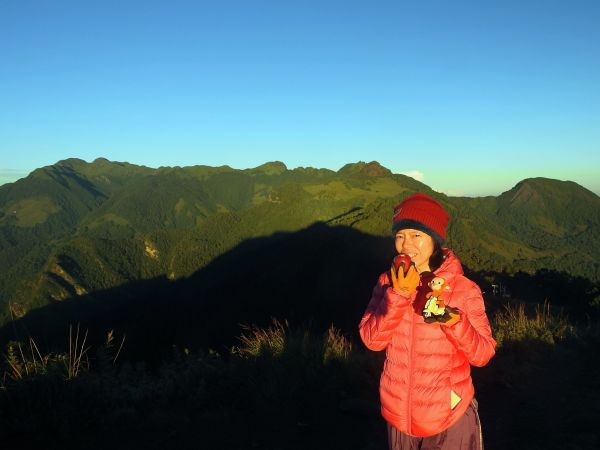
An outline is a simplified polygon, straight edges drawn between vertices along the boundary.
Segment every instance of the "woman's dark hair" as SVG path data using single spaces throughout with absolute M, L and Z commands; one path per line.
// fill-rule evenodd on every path
M 429 267 L 432 273 L 433 272 L 438 269 L 442 264 L 446 257 L 443 246 L 434 238 L 434 249 L 432 254 L 429 259 Z

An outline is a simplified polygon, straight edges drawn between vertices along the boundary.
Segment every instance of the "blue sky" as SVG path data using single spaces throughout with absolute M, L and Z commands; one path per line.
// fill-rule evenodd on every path
M 454 195 L 497 195 L 524 178 L 539 176 L 575 181 L 600 195 L 600 2 L 594 1 L 356 1 L 126 1 L 1 0 L 0 5 L 0 183 L 13 181 L 36 168 L 73 156 L 90 161 L 98 157 L 150 166 L 225 165 L 243 169 L 278 159 L 289 167 L 308 166 L 337 169 L 348 162 L 376 160 L 397 173 L 410 173 L 438 191 Z

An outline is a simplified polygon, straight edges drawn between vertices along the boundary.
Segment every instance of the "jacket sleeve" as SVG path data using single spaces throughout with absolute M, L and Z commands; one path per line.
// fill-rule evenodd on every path
M 465 354 L 468 360 L 471 365 L 480 367 L 486 365 L 489 360 L 494 356 L 495 352 L 496 343 L 492 336 L 491 330 L 487 316 L 485 312 L 485 308 L 480 289 L 476 284 L 471 282 L 472 286 L 467 290 L 464 305 L 464 311 L 461 311 L 461 320 L 455 324 L 449 327 L 442 327 L 443 330 L 456 347 Z
M 403 315 L 412 302 L 412 297 L 406 297 L 400 294 L 391 287 L 385 273 L 379 277 L 378 282 L 374 288 L 371 299 L 359 325 L 359 332 L 362 340 L 367 348 L 376 351 L 384 350 L 387 346 L 395 329 L 399 323 Z

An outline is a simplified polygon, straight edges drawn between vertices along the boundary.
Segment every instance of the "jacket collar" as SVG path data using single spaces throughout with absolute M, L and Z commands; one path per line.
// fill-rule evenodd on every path
M 445 258 L 442 264 L 438 269 L 434 271 L 434 275 L 446 278 L 449 276 L 463 275 L 464 273 L 462 266 L 459 260 L 453 252 L 449 249 L 444 249 Z

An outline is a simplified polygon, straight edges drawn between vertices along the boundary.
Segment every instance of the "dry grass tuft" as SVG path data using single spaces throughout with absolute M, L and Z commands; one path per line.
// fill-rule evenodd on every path
M 499 346 L 508 341 L 516 341 L 533 340 L 542 342 L 553 345 L 558 340 L 562 340 L 568 337 L 575 336 L 575 327 L 570 323 L 565 315 L 561 313 L 555 314 L 551 312 L 550 304 L 546 302 L 542 305 L 536 305 L 533 315 L 528 315 L 524 304 L 513 305 L 509 304 L 505 305 L 503 310 L 499 311 L 492 320 L 492 327 L 494 331 L 494 335 Z
M 332 360 L 344 362 L 348 361 L 352 353 L 353 348 L 351 343 L 341 332 L 332 325 L 328 330 L 325 336 L 323 352 L 323 360 L 325 363 Z
M 273 356 L 281 356 L 285 350 L 289 325 L 286 320 L 282 323 L 274 318 L 270 327 L 264 329 L 254 326 L 244 326 L 244 331 L 239 339 L 242 345 L 234 348 L 232 352 L 245 356 L 250 356 L 257 357 L 264 354 L 269 354 Z

